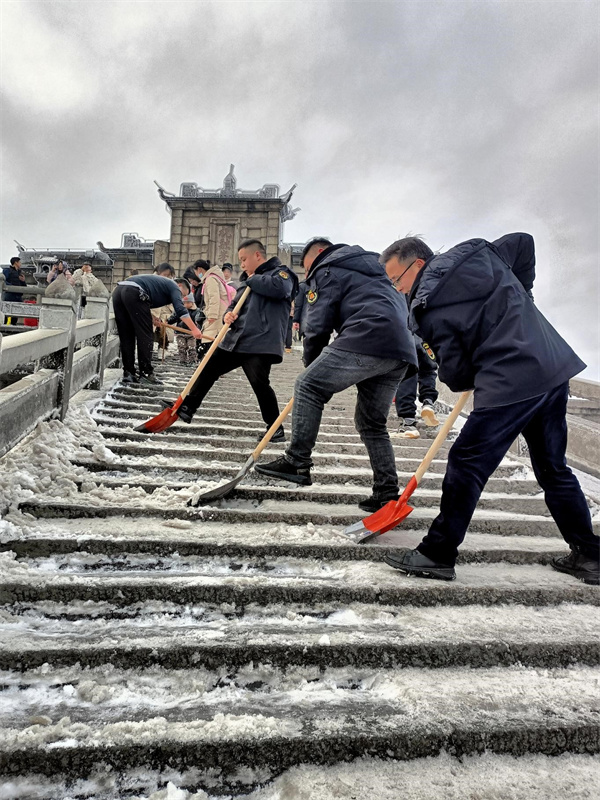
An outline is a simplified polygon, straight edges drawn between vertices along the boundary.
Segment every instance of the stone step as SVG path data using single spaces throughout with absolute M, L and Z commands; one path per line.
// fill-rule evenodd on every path
M 209 505 L 218 506 L 231 500 L 249 500 L 262 502 L 268 500 L 296 501 L 300 502 L 308 500 L 323 503 L 356 505 L 367 496 L 365 491 L 357 488 L 347 487 L 342 484 L 322 486 L 315 484 L 309 487 L 298 487 L 293 484 L 276 482 L 268 485 L 240 485 L 223 501 L 214 501 Z M 525 514 L 550 515 L 542 494 L 534 496 L 504 493 L 484 492 L 478 504 L 478 509 L 495 510 Z M 137 486 L 143 488 L 149 494 L 165 486 L 165 480 L 149 479 L 132 481 L 128 478 L 119 478 L 105 477 L 100 481 L 104 486 L 116 489 L 129 486 Z M 426 508 L 439 508 L 441 489 L 429 489 L 420 487 L 410 500 L 411 506 Z M 188 488 L 195 492 L 193 481 L 167 484 L 172 491 Z M 98 479 L 94 474 L 94 479 L 100 483 Z
M 165 433 L 149 434 L 131 430 L 139 424 L 127 414 L 123 419 L 101 413 L 96 414 L 94 418 L 101 432 L 105 435 L 124 440 L 160 442 L 173 445 L 186 444 L 198 445 L 199 436 L 203 442 L 228 448 L 238 443 L 253 449 L 265 432 L 264 422 L 255 423 L 237 427 L 222 421 L 205 421 L 203 417 L 201 423 L 189 425 L 177 422 L 167 429 Z M 318 449 L 327 452 L 366 453 L 365 447 L 357 434 L 340 434 L 323 429 L 319 432 Z M 390 437 L 396 453 L 413 453 L 422 458 L 430 447 L 434 437 L 434 433 L 428 438 L 423 437 L 415 440 L 405 440 L 390 431 Z M 440 452 L 447 453 L 450 445 L 445 443 Z M 289 443 L 290 433 L 288 428 L 286 435 Z
M 437 755 L 444 750 L 460 756 L 485 751 L 522 755 L 526 753 L 597 753 L 600 748 L 598 725 L 597 667 L 544 670 L 521 667 L 470 670 L 447 668 L 433 672 L 427 669 L 344 671 L 309 667 L 267 672 L 260 666 L 215 678 L 199 671 L 147 669 L 135 674 L 96 671 L 84 674 L 73 671 L 51 715 L 39 715 L 39 698 L 45 687 L 34 680 L 30 718 L 24 719 L 26 689 L 14 691 L 22 677 L 16 674 L 8 691 L 15 711 L 14 722 L 6 726 L 0 746 L 0 773 L 6 776 L 32 771 L 48 775 L 67 773 L 73 778 L 84 778 L 104 761 L 114 769 L 170 767 L 180 770 L 199 766 L 231 773 L 242 766 L 270 768 L 278 772 L 298 763 L 334 763 L 366 754 L 398 759 Z M 135 713 L 127 707 L 135 700 Z
M 224 613 L 220 606 L 174 608 L 169 604 L 139 604 L 125 609 L 111 604 L 91 609 L 89 604 L 78 608 L 53 603 L 21 604 L 3 611 L 3 627 L 13 626 L 12 638 L 0 647 L 0 669 L 30 671 L 47 664 L 41 680 L 49 683 L 54 691 L 62 692 L 64 682 L 54 668 L 78 665 L 87 668 L 108 664 L 123 670 L 157 665 L 169 669 L 202 668 L 206 670 L 239 669 L 250 663 L 284 667 L 291 665 L 330 667 L 366 667 L 387 668 L 468 666 L 474 668 L 513 664 L 551 668 L 575 664 L 600 665 L 595 607 L 572 604 L 541 608 L 518 605 L 479 607 L 394 608 L 360 604 L 319 606 L 312 608 L 292 605 L 255 607 L 240 615 Z M 21 690 L 29 684 L 25 673 L 19 683 Z M 18 710 L 26 715 L 27 696 Z
M 136 481 L 162 479 L 163 483 L 171 486 L 180 485 L 188 485 L 189 481 L 207 478 L 226 481 L 234 477 L 239 471 L 239 466 L 213 462 L 209 465 L 200 464 L 196 465 L 182 464 L 174 466 L 166 462 L 157 467 L 143 459 L 138 460 L 125 456 L 109 465 L 96 460 L 78 459 L 71 462 L 76 466 L 85 467 L 88 471 L 101 474 L 94 481 L 104 476 L 130 478 L 129 485 L 138 485 Z M 373 475 L 370 468 L 358 468 L 348 467 L 342 472 L 334 472 L 316 467 L 310 472 L 315 485 L 325 486 L 332 484 L 339 484 L 365 487 L 364 496 L 369 496 L 372 484 Z M 537 482 L 527 478 L 519 479 L 512 476 L 508 478 L 491 477 L 485 487 L 491 492 L 522 494 L 529 495 L 538 494 L 541 490 Z M 425 474 L 419 485 L 422 489 L 441 489 L 443 473 Z M 265 485 L 269 480 L 255 472 L 249 472 L 244 481 L 244 485 Z M 399 484 L 404 488 L 414 473 L 406 471 L 398 471 Z M 521 474 L 522 470 L 517 470 L 515 474 Z
M 181 604 L 204 602 L 215 603 L 234 603 L 237 607 L 252 603 L 300 603 L 353 602 L 419 606 L 512 603 L 528 605 L 553 605 L 564 602 L 600 605 L 600 593 L 595 587 L 586 585 L 574 578 L 540 565 L 466 564 L 460 568 L 460 581 L 446 582 L 406 577 L 386 565 L 367 562 L 329 561 L 321 564 L 306 559 L 296 559 L 292 565 L 288 559 L 275 565 L 277 574 L 266 564 L 259 564 L 248 574 L 231 571 L 223 561 L 205 559 L 198 570 L 181 572 L 158 569 L 148 572 L 96 573 L 85 569 L 64 574 L 27 568 L 26 564 L 17 562 L 0 587 L 0 603 L 52 601 L 58 602 L 105 601 L 126 605 L 142 601 L 158 600 Z
M 217 460 L 221 462 L 231 462 L 243 464 L 248 458 L 252 450 L 232 449 L 206 445 L 202 441 L 195 445 L 177 445 L 168 450 L 159 442 L 154 443 L 152 437 L 145 437 L 143 441 L 132 443 L 122 442 L 108 435 L 104 437 L 108 448 L 118 455 L 130 455 L 143 457 L 152 456 L 164 456 L 173 465 L 177 464 L 177 459 L 185 455 L 196 460 Z M 369 465 L 368 455 L 327 453 L 319 451 L 317 442 L 317 448 L 311 456 L 315 466 L 329 465 L 341 468 Z M 493 474 L 496 478 L 522 474 L 523 465 L 519 462 L 506 458 Z M 396 457 L 397 469 L 414 473 L 420 464 L 422 458 Z M 269 444 L 262 454 L 263 461 L 281 456 L 286 444 L 281 444 Z M 439 474 L 445 473 L 446 461 L 438 458 L 432 462 L 428 471 Z
M 241 424 L 237 421 L 223 416 L 210 416 L 198 412 L 193 421 L 189 425 L 176 420 L 169 430 L 171 435 L 192 435 L 212 432 L 225 436 L 240 435 L 245 438 L 265 433 L 266 427 L 262 418 L 250 419 Z M 132 428 L 156 416 L 162 409 L 158 406 L 149 411 L 117 407 L 113 407 L 109 410 L 98 410 L 93 416 L 99 423 L 115 427 Z M 318 441 L 345 441 L 349 443 L 362 443 L 354 425 L 342 424 L 329 419 L 324 421 L 320 428 Z M 420 450 L 427 450 L 436 434 L 434 429 L 421 428 L 422 438 L 413 440 L 400 438 L 391 426 L 390 433 L 394 443 Z M 289 432 L 291 419 L 284 423 Z
M 290 502 L 274 500 L 257 501 L 228 499 L 217 502 L 220 506 L 187 507 L 184 502 L 195 493 L 182 490 L 169 496 L 172 503 L 167 504 L 164 490 L 159 496 L 144 495 L 145 502 L 137 495 L 130 497 L 117 496 L 112 506 L 105 493 L 95 496 L 92 492 L 82 493 L 82 503 L 65 502 L 60 499 L 23 501 L 19 507 L 24 512 L 40 518 L 93 518 L 127 516 L 136 517 L 144 515 L 161 519 L 180 519 L 192 521 L 214 521 L 224 523 L 243 523 L 251 525 L 264 525 L 267 530 L 272 523 L 327 525 L 343 528 L 358 521 L 366 515 L 353 505 L 319 503 L 308 500 Z M 558 531 L 551 517 L 502 511 L 477 509 L 469 527 L 470 532 L 510 535 L 556 536 Z M 423 530 L 428 527 L 440 511 L 436 508 L 416 507 L 402 528 Z M 595 530 L 600 529 L 600 523 L 594 523 Z
M 413 530 L 400 527 L 358 546 L 339 535 L 338 530 L 310 525 L 298 526 L 276 525 L 264 530 L 260 525 L 244 524 L 225 525 L 213 522 L 190 522 L 186 520 L 160 520 L 144 517 L 128 518 L 109 517 L 95 520 L 69 519 L 40 519 L 36 521 L 35 532 L 17 539 L 5 538 L 0 545 L 0 551 L 12 551 L 22 558 L 54 557 L 71 553 L 130 558 L 141 553 L 155 556 L 184 558 L 188 556 L 229 558 L 248 562 L 261 558 L 286 557 L 325 560 L 367 561 L 381 562 L 386 554 L 403 549 L 412 549 L 420 542 L 427 529 Z M 489 533 L 469 533 L 460 551 L 458 563 L 477 563 L 550 564 L 551 560 L 566 554 L 566 545 L 557 531 L 556 536 L 505 536 Z

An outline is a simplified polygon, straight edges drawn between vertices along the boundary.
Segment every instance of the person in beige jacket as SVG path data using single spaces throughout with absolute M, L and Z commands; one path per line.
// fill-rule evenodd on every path
M 223 326 L 223 316 L 227 309 L 229 302 L 226 284 L 221 268 L 217 266 L 210 266 L 210 262 L 204 261 L 197 263 L 203 275 L 202 287 L 204 322 L 202 326 L 203 336 L 214 339 Z

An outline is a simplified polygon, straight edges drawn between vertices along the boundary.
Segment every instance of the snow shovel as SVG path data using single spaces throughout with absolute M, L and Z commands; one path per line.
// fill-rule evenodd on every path
M 188 501 L 187 506 L 194 506 L 202 505 L 215 500 L 223 498 L 235 488 L 252 468 L 260 455 L 269 443 L 272 437 L 288 415 L 292 408 L 293 404 L 293 397 L 288 403 L 257 446 L 236 476 L 229 482 L 221 486 L 201 494 L 197 497 Z
M 196 381 L 217 348 L 219 344 L 230 329 L 230 324 L 225 324 L 215 338 L 208 351 L 196 369 L 190 380 L 172 406 L 166 408 L 156 416 L 144 423 L 134 428 L 135 432 L 150 433 L 158 433 L 164 431 L 176 421 L 177 417 L 176 412 L 192 389 Z M 248 285 L 232 312 L 237 315 L 242 307 L 251 290 Z
M 420 482 L 447 437 L 449 432 L 471 395 L 472 391 L 462 392 L 452 411 L 444 423 L 414 475 L 409 482 L 399 499 L 390 501 L 376 512 L 345 529 L 342 534 L 358 544 L 365 542 L 374 536 L 382 534 L 399 525 L 414 509 L 408 505 L 408 501 Z

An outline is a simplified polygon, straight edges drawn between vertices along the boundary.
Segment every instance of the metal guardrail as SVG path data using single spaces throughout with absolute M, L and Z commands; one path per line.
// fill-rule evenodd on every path
M 5 376 L 26 365 L 34 365 L 24 377 L 15 380 L 0 391 L 0 456 L 34 428 L 39 420 L 56 414 L 62 421 L 68 408 L 70 397 L 82 388 L 101 389 L 104 369 L 119 358 L 120 351 L 109 297 L 89 297 L 83 310 L 84 318 L 78 319 L 80 308 L 79 301 L 42 297 L 39 306 L 39 327 L 25 332 L 0 337 L 0 376 Z

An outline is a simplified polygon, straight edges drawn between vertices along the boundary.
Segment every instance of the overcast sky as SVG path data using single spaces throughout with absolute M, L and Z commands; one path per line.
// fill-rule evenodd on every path
M 303 209 L 284 229 L 284 240 L 299 243 L 317 233 L 379 251 L 405 233 L 423 234 L 433 249 L 447 248 L 469 237 L 495 238 L 514 229 L 532 232 L 537 242 L 538 276 L 534 290 L 538 305 L 590 366 L 585 376 L 599 379 L 598 158 L 598 1 L 475 0 L 348 1 L 322 0 L 222 1 L 74 0 L 70 2 L 1 0 L 3 133 L 1 263 L 15 254 L 13 238 L 30 247 L 94 248 L 97 241 L 118 247 L 122 231 L 134 231 L 149 239 L 169 237 L 170 219 L 152 181 L 176 193 L 181 182 L 193 181 L 206 188 L 218 187 L 234 162 L 239 188 L 252 189 L 277 182 L 283 191 L 299 183 L 292 202 Z

